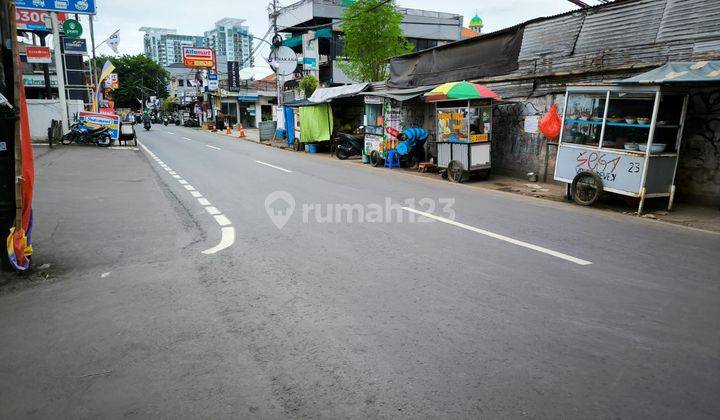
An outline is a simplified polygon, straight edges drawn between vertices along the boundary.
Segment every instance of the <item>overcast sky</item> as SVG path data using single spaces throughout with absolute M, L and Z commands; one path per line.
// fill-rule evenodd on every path
M 200 35 L 213 27 L 214 22 L 224 17 L 229 17 L 246 19 L 252 33 L 261 38 L 269 27 L 266 8 L 259 6 L 268 0 L 247 1 L 224 0 L 96 0 L 98 11 L 95 22 L 96 43 L 99 43 L 116 30 L 120 28 L 121 40 L 119 48 L 121 54 L 134 54 L 143 52 L 142 35 L 138 30 L 142 26 L 171 28 L 177 29 L 179 34 Z M 398 4 L 403 7 L 455 13 L 463 15 L 465 27 L 476 11 L 485 23 L 484 32 L 495 31 L 536 17 L 553 15 L 578 8 L 566 0 L 517 0 L 481 1 L 473 2 L 465 0 L 398 0 Z M 98 54 L 110 54 L 111 50 L 104 45 L 98 50 Z M 268 65 L 256 56 L 255 64 L 262 67 Z M 281 0 L 282 5 L 293 4 L 295 0 Z M 257 5 L 253 7 L 242 7 L 250 4 Z M 597 3 L 597 0 L 590 0 L 589 3 Z

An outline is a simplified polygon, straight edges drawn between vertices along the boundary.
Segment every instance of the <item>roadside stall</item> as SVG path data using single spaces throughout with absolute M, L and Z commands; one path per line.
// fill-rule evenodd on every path
M 431 90 L 431 85 L 409 89 L 387 90 L 363 93 L 365 104 L 365 144 L 363 156 L 364 161 L 368 161 L 375 166 L 381 166 L 389 150 L 395 150 L 399 143 L 395 137 L 388 135 L 387 130 L 401 132 L 408 128 L 422 128 L 424 119 L 424 102 L 420 100 L 423 94 Z M 409 155 L 410 150 L 402 155 Z
M 642 214 L 645 198 L 668 197 L 668 211 L 672 208 L 675 195 L 675 178 L 689 99 L 688 87 L 708 82 L 720 84 L 720 62 L 701 62 L 697 63 L 669 63 L 662 67 L 612 85 L 602 86 L 575 86 L 567 88 L 554 179 L 567 183 L 567 195 L 580 205 L 592 205 L 604 191 L 639 198 L 637 214 Z
M 492 111 L 493 101 L 501 99 L 496 93 L 484 86 L 463 81 L 443 84 L 425 94 L 425 101 L 435 103 L 437 159 L 437 167 L 443 169 L 443 177 L 455 182 L 464 182 L 473 173 L 479 173 L 484 178 L 489 175 L 491 168 Z

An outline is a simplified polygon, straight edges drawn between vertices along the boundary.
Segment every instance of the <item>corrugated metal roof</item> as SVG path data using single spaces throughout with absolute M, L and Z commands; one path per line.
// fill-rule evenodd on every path
M 570 55 L 577 35 L 580 30 L 584 16 L 584 12 L 580 11 L 576 13 L 559 17 L 555 19 L 541 21 L 526 25 L 519 57 L 519 61 L 531 60 L 549 56 L 565 56 Z
M 717 36 L 720 32 L 720 1 L 716 0 L 666 0 L 666 5 L 663 19 L 660 26 L 657 39 L 659 41 L 673 41 L 683 39 L 707 37 L 708 36 Z
M 615 48 L 623 48 L 633 45 L 651 44 L 655 42 L 660 22 L 663 16 L 665 1 L 651 0 L 639 0 L 635 2 L 625 2 L 617 4 L 612 4 L 603 8 L 594 9 L 589 11 L 579 35 L 575 49 L 576 53 L 598 52 Z

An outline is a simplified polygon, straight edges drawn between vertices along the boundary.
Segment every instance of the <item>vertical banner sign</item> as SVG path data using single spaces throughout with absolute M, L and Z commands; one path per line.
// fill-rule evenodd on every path
M 16 22 L 18 30 L 41 31 L 49 31 L 50 23 L 49 24 L 50 17 L 48 12 L 35 10 L 19 9 L 16 9 Z M 58 21 L 61 25 L 67 18 L 66 13 L 58 13 Z
M 218 85 L 218 75 L 213 73 L 209 73 L 211 74 L 208 74 L 208 90 L 213 91 L 217 90 L 219 86 Z
M 48 64 L 52 62 L 51 57 L 51 49 L 47 46 L 31 46 L 27 45 L 26 48 L 26 55 L 28 63 L 37 63 Z
M 319 71 L 319 55 L 318 40 L 315 35 L 315 31 L 309 31 L 302 35 L 303 49 L 303 69 L 314 73 Z
M 105 84 L 105 88 L 108 89 L 115 90 L 119 88 L 119 78 L 117 73 L 110 73 L 104 82 Z
M 47 11 L 64 12 L 74 14 L 96 14 L 95 0 L 15 0 L 16 7 L 22 9 L 29 9 L 43 11 Z
M 236 92 L 240 90 L 239 69 L 239 62 L 235 61 L 227 61 L 228 79 L 228 90 Z

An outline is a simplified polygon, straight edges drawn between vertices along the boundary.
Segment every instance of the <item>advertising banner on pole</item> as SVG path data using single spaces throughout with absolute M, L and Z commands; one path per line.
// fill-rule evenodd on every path
M 190 47 L 182 47 L 182 57 L 184 66 L 190 68 L 215 68 L 215 57 L 214 50 L 210 48 Z
M 17 8 L 16 11 L 16 22 L 18 30 L 41 31 L 50 32 L 50 19 L 49 12 L 34 10 L 21 9 Z M 58 13 L 58 21 L 61 25 L 67 18 L 66 13 Z
M 119 88 L 119 78 L 117 73 L 110 73 L 104 82 L 105 84 L 105 88 L 108 89 L 115 90 Z
M 319 53 L 318 40 L 314 31 L 309 31 L 302 36 L 303 48 L 303 69 L 314 74 L 319 71 Z
M 26 55 L 28 63 L 35 63 L 48 64 L 52 62 L 51 57 L 51 49 L 47 46 L 31 46 L 27 45 L 26 48 Z
M 96 14 L 95 0 L 15 0 L 15 4 L 17 8 L 45 11 L 65 12 L 75 14 Z
M 118 115 L 98 113 L 83 111 L 78 112 L 78 121 L 87 126 L 94 128 L 102 126 L 107 126 L 112 139 L 117 140 L 119 136 L 120 117 Z
M 87 55 L 87 43 L 85 39 L 81 39 L 63 38 L 63 50 L 65 54 Z
M 228 90 L 238 92 L 240 89 L 239 62 L 235 61 L 227 61 L 228 79 Z
M 218 88 L 218 75 L 213 73 L 209 74 L 208 75 L 208 90 L 213 91 L 217 90 Z

